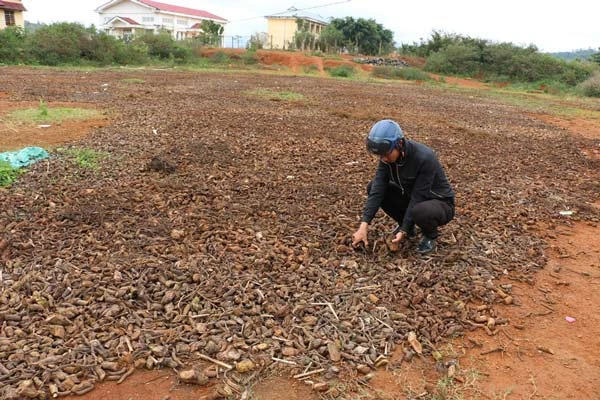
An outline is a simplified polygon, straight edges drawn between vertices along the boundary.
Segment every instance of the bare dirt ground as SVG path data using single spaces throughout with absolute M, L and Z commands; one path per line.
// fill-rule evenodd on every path
M 107 349 L 126 345 L 102 334 L 107 330 L 135 337 L 136 316 L 119 318 L 106 314 L 115 300 L 106 300 L 113 280 L 121 280 L 136 267 L 177 269 L 188 268 L 210 279 L 234 286 L 226 274 L 242 279 L 267 273 L 272 285 L 284 287 L 313 274 L 312 266 L 325 273 L 312 282 L 333 280 L 322 289 L 310 282 L 297 287 L 298 294 L 351 286 L 355 280 L 378 286 L 379 305 L 409 315 L 406 325 L 417 331 L 426 351 L 406 358 L 406 330 L 397 327 L 396 347 L 383 367 L 373 368 L 367 380 L 351 361 L 339 362 L 340 374 L 317 374 L 310 380 L 329 383 L 324 393 L 291 376 L 313 368 L 292 368 L 278 362 L 264 366 L 264 372 L 251 382 L 245 395 L 255 399 L 379 398 L 384 399 L 600 399 L 600 324 L 598 290 L 600 279 L 598 120 L 567 121 L 549 115 L 532 115 L 511 106 L 411 84 L 365 83 L 297 77 L 139 71 L 134 74 L 145 84 L 126 84 L 131 72 L 51 72 L 22 68 L 1 68 L 4 79 L 0 87 L 0 112 L 30 106 L 43 97 L 50 106 L 67 104 L 105 109 L 111 120 L 64 124 L 42 132 L 33 127 L 0 125 L 0 152 L 28 145 L 68 145 L 112 153 L 99 170 L 83 171 L 57 156 L 47 165 L 33 167 L 16 185 L 0 191 L 0 248 L 3 277 L 0 295 L 0 364 L 11 371 L 0 371 L 0 382 L 16 384 L 14 377 L 40 364 L 41 354 L 55 354 L 30 341 L 45 342 L 47 326 L 60 314 L 89 325 L 77 325 L 85 339 L 106 340 Z M 445 230 L 438 254 L 428 260 L 415 259 L 408 248 L 392 256 L 383 247 L 371 254 L 357 254 L 346 248 L 347 239 L 357 224 L 365 187 L 375 166 L 362 149 L 363 135 L 375 120 L 386 117 L 397 118 L 412 138 L 435 147 L 458 191 L 458 217 Z M 160 369 L 138 368 L 121 383 L 101 382 L 81 399 L 213 399 L 221 381 L 213 378 L 207 385 L 184 385 L 167 365 Z M 195 334 L 165 321 L 160 310 L 147 301 L 155 316 L 139 311 L 144 327 L 159 336 L 142 334 L 139 338 L 168 345 Z M 80 316 L 60 301 L 70 302 L 66 289 L 75 290 L 83 278 L 97 283 L 97 291 L 83 290 L 79 299 L 107 304 L 97 311 L 92 306 Z M 258 88 L 299 92 L 306 99 L 294 102 L 264 100 L 246 93 Z M 67 333 L 54 331 L 53 345 L 80 352 L 78 332 L 66 325 Z M 20 308 L 14 304 L 30 304 L 40 291 L 52 294 L 57 308 L 40 312 L 37 307 Z M 421 283 L 387 291 L 384 281 L 400 280 L 406 270 Z M 461 281 L 461 274 L 473 277 L 465 291 L 444 289 L 444 280 Z M 382 216 L 371 231 L 376 242 L 392 223 Z M 285 316 L 281 316 L 277 341 L 292 342 Z M 194 279 L 195 284 L 215 297 L 212 284 Z M 176 170 L 150 168 L 156 157 Z M 166 286 L 176 285 L 166 270 L 159 278 Z M 293 304 L 301 297 L 282 293 L 282 299 Z M 453 307 L 437 301 L 435 297 L 456 299 Z M 350 278 L 343 271 L 351 271 L 349 260 L 360 264 Z M 453 311 L 465 301 L 469 316 Z M 436 312 L 447 315 L 442 325 L 434 323 Z M 458 334 L 443 335 L 458 322 Z M 273 354 L 290 362 L 299 358 L 281 356 L 279 349 Z M 163 288 L 157 298 L 169 305 Z M 89 375 L 75 369 L 74 374 L 83 380 Z M 481 324 L 474 317 L 484 315 L 488 318 Z M 52 380 L 41 370 L 37 378 Z M 255 260 L 269 258 L 272 266 Z M 263 243 L 262 235 L 276 239 Z M 453 363 L 457 372 L 448 378 Z

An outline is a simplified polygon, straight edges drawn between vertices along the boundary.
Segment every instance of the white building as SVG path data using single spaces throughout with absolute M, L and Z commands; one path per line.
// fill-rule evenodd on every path
M 100 21 L 99 28 L 114 36 L 124 38 L 137 34 L 148 32 L 156 33 L 162 30 L 168 31 L 177 40 L 193 37 L 203 32 L 200 26 L 203 21 L 209 20 L 223 26 L 229 21 L 206 11 L 172 5 L 149 0 L 111 0 L 94 10 L 100 15 Z

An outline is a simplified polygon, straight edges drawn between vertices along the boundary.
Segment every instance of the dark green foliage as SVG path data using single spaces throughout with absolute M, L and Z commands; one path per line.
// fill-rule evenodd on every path
M 90 38 L 90 34 L 81 24 L 73 23 L 56 23 L 39 29 L 26 36 L 26 46 L 28 54 L 28 59 L 43 65 L 75 64 L 80 63 L 83 55 L 82 52 Z
M 9 185 L 16 181 L 20 173 L 20 171 L 16 169 L 13 169 L 9 163 L 3 160 L 0 160 L 0 187 Z
M 241 58 L 244 63 L 244 64 L 251 65 L 257 64 L 260 60 L 255 50 L 247 49 L 241 56 Z
M 296 22 L 297 26 L 297 30 L 295 34 L 293 39 L 294 43 L 296 49 L 303 50 L 309 49 L 314 50 L 317 44 L 316 35 L 309 31 L 310 26 L 308 22 L 301 19 L 297 19 Z
M 585 81 L 581 83 L 578 87 L 585 96 L 592 97 L 596 97 L 600 98 L 600 73 L 596 73 Z
M 600 65 L 600 51 L 591 55 L 590 56 L 590 60 L 595 63 L 599 65 Z
M 425 72 L 417 68 L 407 67 L 397 68 L 399 67 L 380 66 L 376 66 L 373 70 L 371 74 L 377 78 L 390 79 L 396 79 L 416 81 L 424 81 L 431 80 L 430 76 Z
M 334 30 L 333 32 L 338 31 L 342 33 L 343 41 L 341 45 L 351 52 L 367 55 L 373 55 L 388 54 L 394 47 L 393 32 L 379 24 L 373 19 L 368 19 L 360 18 L 355 20 L 353 17 L 347 17 L 343 19 L 337 18 L 332 20 L 330 24 Z
M 402 45 L 401 51 L 408 54 L 422 56 L 427 58 L 426 70 L 437 73 L 476 77 L 491 80 L 529 83 L 533 82 L 552 81 L 573 87 L 587 79 L 592 73 L 591 66 L 581 62 L 568 62 L 549 55 L 540 53 L 535 46 L 522 47 L 516 46 L 511 43 L 494 43 L 486 40 L 478 39 L 452 34 L 445 34 L 434 31 L 428 41 L 420 44 Z
M 356 72 L 354 68 L 352 66 L 346 65 L 342 65 L 337 67 L 336 67 L 329 69 L 328 70 L 328 74 L 329 72 L 330 76 L 337 77 L 351 77 Z
M 212 62 L 219 64 L 225 64 L 229 62 L 230 58 L 225 52 L 221 51 L 217 51 L 214 53 L 209 57 Z
M 14 64 L 23 61 L 25 49 L 24 43 L 25 33 L 20 27 L 10 26 L 0 31 L 0 63 Z
M 222 25 L 210 20 L 204 20 L 201 25 L 203 32 L 194 39 L 204 45 L 217 46 L 221 46 L 221 36 L 223 35 L 224 29 L 223 25 Z
M 343 47 L 344 40 L 344 36 L 343 32 L 338 29 L 334 26 L 330 24 L 325 27 L 321 32 L 319 37 L 319 41 L 318 45 L 321 50 L 327 53 L 337 51 Z
M 565 61 L 584 60 L 590 59 L 591 56 L 595 53 L 594 49 L 578 50 L 566 52 L 562 52 L 546 53 L 554 57 L 565 60 Z
M 138 44 L 142 43 L 146 45 L 148 49 L 148 54 L 151 58 L 155 58 L 164 60 L 169 59 L 173 59 L 179 62 L 183 62 L 191 58 L 192 53 L 190 48 L 187 48 L 182 44 L 173 38 L 170 33 L 164 31 L 157 34 L 147 33 L 139 37 L 134 39 L 134 43 Z

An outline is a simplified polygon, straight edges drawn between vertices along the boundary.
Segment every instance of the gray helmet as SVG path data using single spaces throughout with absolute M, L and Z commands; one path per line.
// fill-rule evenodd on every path
M 374 154 L 382 156 L 391 152 L 398 144 L 404 138 L 404 134 L 400 126 L 395 121 L 387 119 L 376 122 L 371 129 L 366 141 L 367 150 Z

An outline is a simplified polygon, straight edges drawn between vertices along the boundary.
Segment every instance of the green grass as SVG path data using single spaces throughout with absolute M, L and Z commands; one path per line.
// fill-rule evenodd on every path
M 73 159 L 73 160 L 78 167 L 85 169 L 95 170 L 99 168 L 99 161 L 109 156 L 108 153 L 93 151 L 95 150 L 88 149 L 82 148 L 84 149 L 70 149 L 65 152 Z
M 383 66 L 378 66 L 373 69 L 372 74 L 375 78 L 392 79 L 397 79 L 415 81 L 428 81 L 432 78 L 425 72 L 417 68 L 409 67 L 402 67 L 402 68 Z
M 0 187 L 7 186 L 15 182 L 18 176 L 20 175 L 21 171 L 17 169 L 13 169 L 9 163 L 0 159 Z
M 356 70 L 354 67 L 347 65 L 340 65 L 342 66 L 335 67 L 328 69 L 327 70 L 331 77 L 342 77 L 346 78 L 351 77 L 356 74 Z
M 41 99 L 39 108 L 30 108 L 12 111 L 7 116 L 9 121 L 24 123 L 59 123 L 66 120 L 83 120 L 97 118 L 103 115 L 99 111 L 91 109 L 60 107 L 50 107 Z
M 129 84 L 141 84 L 145 83 L 145 80 L 138 78 L 124 78 L 126 79 L 122 79 L 121 82 Z
M 269 89 L 257 89 L 244 92 L 249 95 L 258 97 L 270 100 L 281 101 L 300 101 L 304 99 L 303 95 L 299 93 L 290 91 L 276 91 Z

